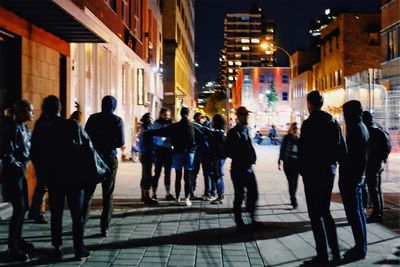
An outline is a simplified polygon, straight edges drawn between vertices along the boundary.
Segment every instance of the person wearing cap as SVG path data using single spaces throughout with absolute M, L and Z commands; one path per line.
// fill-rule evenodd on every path
M 298 156 L 300 172 L 303 178 L 306 201 L 309 216 L 315 241 L 317 255 L 310 260 L 305 261 L 304 265 L 322 266 L 329 263 L 328 248 L 328 243 L 335 261 L 340 260 L 340 254 L 336 226 L 330 211 L 331 196 L 336 172 L 337 162 L 343 158 L 346 152 L 346 146 L 339 123 L 328 113 L 321 110 L 323 103 L 323 96 L 317 91 L 312 91 L 307 96 L 307 107 L 310 115 L 302 124 L 298 147 Z
M 208 136 L 203 134 L 197 127 L 194 128 L 195 132 L 196 149 L 195 158 L 195 168 L 193 173 L 193 177 L 191 190 L 191 197 L 194 199 L 198 198 L 194 195 L 196 189 L 197 183 L 197 177 L 200 171 L 200 165 L 203 171 L 204 181 L 204 193 L 202 197 L 203 200 L 210 200 L 211 194 L 211 188 L 210 167 L 210 163 L 211 159 L 210 154 L 210 147 L 209 140 Z M 201 112 L 196 112 L 193 117 L 193 123 L 200 124 L 198 125 L 203 125 L 204 117 Z
M 366 219 L 363 203 L 363 193 L 365 178 L 365 174 L 368 158 L 369 136 L 368 129 L 362 121 L 362 107 L 360 102 L 356 100 L 347 101 L 343 106 L 344 117 L 346 124 L 346 132 L 347 154 L 340 162 L 339 173 L 339 186 L 347 219 L 352 229 L 355 242 L 355 246 L 347 251 L 343 256 L 347 260 L 352 261 L 366 258 L 367 248 L 367 242 Z
M 227 135 L 225 148 L 226 156 L 232 159 L 231 166 L 231 177 L 234 187 L 235 194 L 233 206 L 235 222 L 238 230 L 244 230 L 245 225 L 241 213 L 241 206 L 244 199 L 245 189 L 247 190 L 246 197 L 247 195 L 247 204 L 246 206 L 247 210 L 250 214 L 253 226 L 257 226 L 258 223 L 255 219 L 255 214 L 256 202 L 258 198 L 258 192 L 256 178 L 253 170 L 253 166 L 256 162 L 256 155 L 249 132 L 247 125 L 248 125 L 248 118 L 250 111 L 248 111 L 246 107 L 242 106 L 237 109 L 236 114 L 238 122 L 235 127 L 229 130 Z

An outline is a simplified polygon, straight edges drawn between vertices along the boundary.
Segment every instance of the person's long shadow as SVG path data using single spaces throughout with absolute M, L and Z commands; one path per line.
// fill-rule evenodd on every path
M 192 245 L 211 245 L 235 243 L 246 242 L 257 240 L 262 240 L 278 238 L 307 231 L 311 229 L 309 225 L 305 222 L 264 222 L 254 230 L 238 231 L 237 232 L 236 227 L 207 229 L 157 237 L 133 239 L 87 246 L 92 250 L 116 249 L 131 248 L 146 246 L 157 246 L 169 244 Z

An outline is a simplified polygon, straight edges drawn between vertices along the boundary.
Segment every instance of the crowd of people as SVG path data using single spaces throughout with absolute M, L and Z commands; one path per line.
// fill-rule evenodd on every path
M 4 200 L 11 202 L 13 210 L 9 225 L 8 252 L 14 260 L 28 260 L 35 246 L 22 238 L 22 229 L 25 213 L 29 210 L 28 217 L 38 223 L 48 223 L 47 217 L 40 211 L 44 192 L 48 191 L 51 220 L 51 234 L 53 249 L 50 256 L 55 260 L 62 260 L 62 217 L 66 198 L 70 210 L 73 224 L 73 245 L 76 258 L 84 258 L 90 255 L 84 244 L 84 229 L 89 217 L 91 202 L 97 184 L 101 184 L 103 201 L 100 228 L 101 235 L 107 237 L 113 210 L 113 195 L 118 164 L 117 149 L 124 146 L 123 120 L 114 113 L 118 101 L 112 96 L 105 96 L 102 101 L 102 111 L 89 117 L 84 128 L 80 125 L 83 116 L 78 110 L 68 119 L 60 118 L 61 104 L 56 96 L 51 95 L 45 98 L 42 105 L 42 112 L 35 124 L 31 135 L 26 123 L 33 120 L 33 106 L 26 100 L 17 101 L 10 112 L 2 120 L 1 157 L 3 164 L 1 178 Z M 315 240 L 317 255 L 305 264 L 321 266 L 329 263 L 328 246 L 335 262 L 341 259 L 335 222 L 330 213 L 331 196 L 338 163 L 339 165 L 339 184 L 346 215 L 354 235 L 355 245 L 342 256 L 347 260 L 365 259 L 367 252 L 367 239 L 366 222 L 382 221 L 383 201 L 381 187 L 381 175 L 390 150 L 390 141 L 385 131 L 374 124 L 372 114 L 362 110 L 361 103 L 355 100 L 349 101 L 343 105 L 346 133 L 344 138 L 340 124 L 328 113 L 321 110 L 324 99 L 318 91 L 312 91 L 306 96 L 310 117 L 303 122 L 299 135 L 297 123 L 291 124 L 288 133 L 282 140 L 278 161 L 279 171 L 283 162 L 283 169 L 288 181 L 291 204 L 295 210 L 298 206 L 296 194 L 299 175 L 303 178 L 307 207 Z M 140 185 L 142 194 L 141 201 L 147 205 L 157 205 L 159 201 L 158 184 L 164 167 L 165 200 L 191 207 L 193 199 L 209 201 L 213 204 L 224 204 L 224 166 L 226 158 L 231 158 L 230 175 L 234 189 L 233 213 L 238 232 L 249 229 L 242 219 L 242 204 L 246 197 L 246 210 L 250 215 L 252 228 L 256 229 L 261 224 L 256 219 L 256 204 L 258 197 L 257 181 L 253 168 L 257 158 L 248 126 L 249 110 L 242 106 L 236 110 L 237 124 L 226 132 L 226 122 L 224 116 L 217 114 L 210 121 L 200 113 L 195 113 L 192 121 L 189 117 L 191 111 L 184 106 L 180 111 L 181 121 L 173 122 L 170 118 L 170 111 L 166 108 L 161 108 L 158 119 L 154 122 L 150 113 L 144 113 L 136 147 L 139 152 L 142 171 Z M 37 180 L 37 184 L 30 207 L 28 205 L 26 169 L 31 160 L 34 166 Z M 204 191 L 201 196 L 197 196 L 197 178 L 201 166 L 204 179 Z M 373 206 L 373 213 L 366 219 L 366 194 L 365 177 L 368 187 L 368 193 Z M 171 169 L 175 169 L 175 196 L 171 189 Z M 182 177 L 184 182 L 183 204 L 180 197 Z

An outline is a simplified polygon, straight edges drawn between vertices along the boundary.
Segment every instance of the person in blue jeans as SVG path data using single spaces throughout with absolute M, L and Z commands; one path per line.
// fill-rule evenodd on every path
M 176 174 L 175 188 L 176 204 L 180 206 L 180 199 L 179 199 L 181 188 L 182 173 L 185 183 L 184 189 L 185 193 L 185 205 L 191 208 L 192 204 L 190 200 L 191 186 L 192 175 L 194 168 L 195 145 L 194 126 L 188 117 L 190 112 L 187 107 L 182 107 L 180 114 L 182 118 L 180 121 L 163 128 L 145 131 L 143 135 L 170 137 L 173 148 L 173 159 L 172 166 L 175 170 Z
M 339 186 L 347 218 L 352 230 L 355 242 L 355 246 L 347 251 L 343 256 L 345 260 L 350 261 L 360 260 L 365 258 L 367 253 L 367 241 L 366 218 L 363 203 L 363 191 L 365 179 L 365 175 L 368 158 L 369 136 L 368 130 L 362 121 L 362 107 L 360 102 L 356 100 L 352 100 L 347 102 L 343 105 L 343 109 L 346 126 L 346 133 L 347 153 L 344 159 L 340 162 L 339 173 Z
M 12 260 L 21 261 L 29 260 L 29 254 L 34 248 L 32 244 L 25 241 L 22 237 L 22 230 L 24 218 L 28 205 L 26 172 L 27 166 L 30 160 L 30 142 L 31 136 L 28 128 L 26 122 L 33 120 L 34 113 L 32 105 L 27 100 L 20 100 L 13 104 L 13 120 L 7 128 L 3 137 L 2 144 L 2 150 L 0 156 L 3 162 L 4 166 L 1 179 L 2 179 L 4 200 L 11 202 L 12 208 L 12 214 L 9 225 L 8 246 L 8 253 Z
M 224 174 L 224 165 L 226 158 L 224 149 L 226 136 L 225 135 L 226 122 L 224 118 L 221 114 L 215 114 L 212 120 L 212 128 L 205 127 L 199 124 L 194 123 L 196 130 L 201 134 L 206 136 L 209 141 L 209 147 L 208 151 L 209 157 L 209 173 L 212 183 L 216 188 L 218 197 L 215 199 L 211 200 L 211 204 L 223 204 L 224 194 L 224 182 L 223 178 Z

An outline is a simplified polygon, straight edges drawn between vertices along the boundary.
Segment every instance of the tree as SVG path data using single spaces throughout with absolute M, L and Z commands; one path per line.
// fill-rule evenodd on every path
M 279 99 L 275 88 L 273 82 L 271 82 L 269 92 L 267 95 L 268 103 L 268 107 L 273 109 L 275 108 L 275 104 Z

